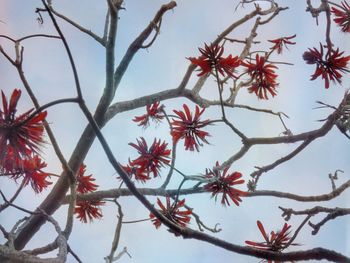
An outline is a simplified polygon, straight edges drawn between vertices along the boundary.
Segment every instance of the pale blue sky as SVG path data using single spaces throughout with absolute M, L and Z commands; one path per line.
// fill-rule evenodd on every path
M 215 1 L 205 0 L 179 1 L 176 8 L 164 16 L 160 35 L 152 47 L 137 54 L 119 86 L 115 101 L 130 99 L 162 90 L 176 87 L 181 80 L 189 62 L 184 58 L 198 55 L 197 47 L 213 40 L 221 30 L 250 10 L 249 6 L 234 13 L 238 1 L 228 0 Z M 293 67 L 281 65 L 278 70 L 280 86 L 277 97 L 268 101 L 259 100 L 243 89 L 237 97 L 237 103 L 286 112 L 291 118 L 285 121 L 294 134 L 319 127 L 320 123 L 315 121 L 329 115 L 329 110 L 313 110 L 316 99 L 334 105 L 338 104 L 350 82 L 348 76 L 344 77 L 343 86 L 333 84 L 329 90 L 325 90 L 323 80 L 308 81 L 315 68 L 304 63 L 301 57 L 304 51 L 324 41 L 324 18 L 319 19 L 320 27 L 305 11 L 306 7 L 304 1 L 281 1 L 280 6 L 290 5 L 290 10 L 281 13 L 272 23 L 259 29 L 257 39 L 266 43 L 266 39 L 295 34 L 297 43 L 276 60 L 294 63 Z M 316 140 L 304 151 L 294 159 L 263 176 L 258 189 L 271 189 L 307 195 L 328 193 L 331 189 L 328 174 L 340 168 L 346 172 L 340 176 L 339 184 L 350 176 L 349 148 L 347 139 L 334 128 L 327 137 Z M 133 262 L 137 263 L 160 262 L 204 263 L 208 262 L 258 262 L 258 259 L 237 255 L 198 241 L 176 238 L 163 227 L 156 231 L 150 221 L 135 225 L 124 225 L 120 242 L 120 250 L 126 245 L 133 258 L 124 257 L 119 262 Z M 277 207 L 282 206 L 303 209 L 312 207 L 317 204 L 300 204 L 296 202 L 270 198 L 245 198 L 241 206 L 225 208 L 211 200 L 209 194 L 186 197 L 187 201 L 210 227 L 220 222 L 223 231 L 216 236 L 243 246 L 245 240 L 260 240 L 260 234 L 256 226 L 257 218 L 264 222 L 268 231 L 281 228 L 284 222 Z M 25 41 L 24 70 L 33 89 L 42 103 L 75 94 L 73 78 L 66 55 L 59 40 L 38 39 Z M 60 20 L 58 20 L 71 46 L 81 79 L 83 92 L 89 107 L 93 110 L 104 85 L 104 53 L 102 48 L 91 39 Z M 116 207 L 110 205 L 103 207 L 104 218 L 91 224 L 82 224 L 77 221 L 69 243 L 83 261 L 89 263 L 100 262 L 109 252 L 116 222 Z M 240 141 L 232 135 L 229 129 L 218 124 L 209 128 L 211 145 L 205 145 L 199 154 L 183 151 L 180 143 L 176 167 L 187 174 L 198 174 L 203 172 L 217 161 L 223 162 L 239 149 Z M 166 124 L 146 130 L 139 128 L 130 120 L 136 115 L 143 114 L 144 108 L 116 116 L 103 130 L 119 162 L 126 162 L 129 156 L 135 157 L 135 151 L 127 144 L 142 135 L 151 142 L 155 136 L 171 142 Z M 0 33 L 17 38 L 28 34 L 54 32 L 47 17 L 42 27 L 36 21 L 35 8 L 41 6 L 40 1 L 0 0 L 0 20 L 7 22 L 0 25 Z M 167 3 L 162 0 L 140 1 L 125 0 L 126 11 L 120 12 L 116 57 L 117 63 L 132 40 L 147 24 L 161 4 Z M 48 119 L 52 126 L 65 156 L 69 157 L 86 123 L 76 105 L 60 105 L 49 110 Z M 304 244 L 303 249 L 321 246 L 333 249 L 349 256 L 349 219 L 341 218 L 324 225 L 317 236 L 312 236 L 310 227 L 304 228 L 295 242 Z M 63 1 L 52 1 L 58 10 L 96 32 L 102 35 L 106 6 L 105 1 Z M 277 118 L 236 109 L 226 111 L 231 121 L 249 136 L 276 136 L 284 130 Z M 267 147 L 255 147 L 242 159 L 233 165 L 231 169 L 241 171 L 247 181 L 254 167 L 268 164 L 287 153 L 297 145 L 280 145 Z M 101 146 L 95 142 L 85 162 L 89 173 L 93 173 L 101 189 L 111 189 L 118 185 L 112 168 L 104 157 Z M 8 94 L 15 88 L 23 88 L 14 68 L 0 57 L 0 88 Z M 150 214 L 134 198 L 121 198 L 126 220 L 144 219 Z M 34 210 L 49 190 L 35 196 L 28 187 L 15 203 Z M 43 245 L 52 240 L 51 227 L 44 227 L 28 247 Z M 349 36 L 332 27 L 333 42 L 342 49 L 350 46 Z M 45 159 L 52 173 L 59 173 L 60 164 L 48 144 Z M 0 215 L 0 222 L 8 228 L 18 219 L 19 212 L 9 209 Z M 345 207 L 349 200 L 349 194 L 344 192 L 343 196 L 321 205 Z M 168 111 L 180 107 L 184 102 L 195 107 L 184 98 L 164 102 Z M 17 185 L 1 177 L 0 186 L 9 196 Z M 212 98 L 217 96 L 216 89 L 211 81 L 203 89 L 204 96 Z M 238 28 L 231 36 L 238 38 L 245 37 L 252 23 L 247 27 Z M 212 107 L 203 114 L 209 118 L 220 118 L 219 108 Z M 19 108 L 24 110 L 32 107 L 25 92 Z M 66 207 L 62 207 L 54 216 L 64 224 Z M 303 218 L 293 218 L 290 223 L 296 228 Z M 180 176 L 175 173 L 171 188 L 176 187 Z M 149 186 L 159 186 L 161 182 L 156 179 Z M 0 44 L 7 48 L 11 47 L 1 38 Z M 197 78 L 194 74 L 189 83 L 194 83 Z M 316 217 L 312 221 L 317 222 L 322 218 Z M 228 51 L 237 52 L 239 47 Z M 70 257 L 68 262 L 75 262 Z M 193 221 L 191 227 L 196 227 Z

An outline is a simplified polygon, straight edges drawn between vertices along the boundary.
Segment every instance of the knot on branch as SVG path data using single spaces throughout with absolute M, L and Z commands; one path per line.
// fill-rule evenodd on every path
M 281 216 L 287 221 L 289 221 L 293 212 L 293 209 L 285 208 L 279 206 L 279 209 L 281 209 L 283 213 L 282 214 Z
M 311 228 L 313 228 L 312 233 L 311 231 L 312 235 L 316 235 L 318 232 L 320 228 L 320 225 L 319 224 L 315 224 L 311 223 L 311 221 L 308 222 L 308 223 Z

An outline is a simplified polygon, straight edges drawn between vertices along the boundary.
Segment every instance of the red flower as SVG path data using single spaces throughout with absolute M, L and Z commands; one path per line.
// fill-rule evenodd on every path
M 164 118 L 163 112 L 162 111 L 164 107 L 164 105 L 159 106 L 159 103 L 161 102 L 155 102 L 151 105 L 147 105 L 146 108 L 146 114 L 140 116 L 136 116 L 133 120 L 135 122 L 139 122 L 138 126 L 148 127 L 150 119 L 154 121 L 159 122 Z
M 137 139 L 137 145 L 133 143 L 128 144 L 133 147 L 137 150 L 140 155 L 138 158 L 129 163 L 131 164 L 129 165 L 138 167 L 148 175 L 152 172 L 154 177 L 158 176 L 160 168 L 165 164 L 169 164 L 169 157 L 171 150 L 166 148 L 168 144 L 164 141 L 162 144 L 159 138 L 158 142 L 155 138 L 153 143 L 149 149 L 145 140 L 142 136 L 139 141 Z
M 17 156 L 30 155 L 31 152 L 37 153 L 40 145 L 44 143 L 43 136 L 43 121 L 48 113 L 42 112 L 29 119 L 30 115 L 33 111 L 32 109 L 16 117 L 16 107 L 22 91 L 15 89 L 12 94 L 9 102 L 2 91 L 2 95 L 3 111 L 0 110 L 0 149 L 5 149 L 9 144 L 14 149 Z M 3 160 L 4 156 L 3 157 L 4 151 L 0 155 L 0 159 Z
M 143 183 L 147 182 L 146 181 L 151 179 L 146 173 L 145 175 L 145 171 L 142 167 L 133 165 L 132 164 L 129 159 L 129 164 L 125 165 L 127 166 L 122 166 L 123 170 L 127 173 L 130 178 L 133 176 L 134 176 L 136 181 L 140 181 Z M 121 179 L 120 176 L 119 179 Z
M 26 181 L 26 185 L 30 182 L 31 185 L 33 189 L 36 193 L 43 192 L 41 191 L 48 186 L 53 183 L 51 182 L 46 180 L 49 175 L 49 174 L 42 171 L 42 169 L 46 167 L 48 165 L 40 159 L 38 155 L 35 155 L 33 158 L 24 160 L 23 165 L 24 169 L 23 174 L 24 172 L 24 180 Z
M 247 68 L 246 72 L 251 76 L 252 80 L 252 86 L 247 90 L 251 93 L 255 93 L 259 99 L 268 99 L 267 93 L 270 93 L 273 98 L 276 94 L 276 88 L 278 84 L 276 82 L 277 75 L 274 70 L 274 69 L 278 68 L 274 65 L 270 64 L 266 64 L 266 60 L 265 57 L 260 57 L 257 53 L 255 63 L 249 62 L 242 62 L 242 65 Z
M 42 161 L 38 155 L 30 156 L 25 156 L 25 159 L 14 158 L 14 150 L 9 146 L 6 151 L 6 156 L 3 161 L 3 165 L 1 168 L 3 175 L 6 175 L 15 180 L 17 180 L 22 177 L 25 185 L 31 184 L 31 186 L 36 193 L 40 193 L 41 192 L 52 183 L 46 179 L 50 175 L 42 170 L 48 165 Z
M 93 178 L 92 179 L 92 174 L 90 175 L 84 176 L 84 174 L 86 171 L 86 165 L 82 164 L 81 165 L 77 174 L 77 192 L 82 194 L 95 191 L 98 187 L 98 185 L 92 182 L 96 180 Z
M 206 75 L 212 71 L 212 69 L 216 69 L 222 76 L 225 76 L 225 73 L 231 77 L 235 77 L 233 74 L 234 69 L 239 66 L 241 62 L 237 55 L 235 58 L 230 55 L 224 59 L 222 56 L 224 51 L 224 47 L 217 44 L 208 46 L 209 45 L 205 44 L 205 49 L 199 48 L 199 52 L 203 55 L 198 58 L 194 58 L 192 57 L 188 58 L 193 64 L 200 67 L 200 72 L 198 76 Z
M 311 77 L 311 80 L 316 80 L 320 75 L 325 81 L 325 88 L 328 89 L 329 87 L 329 80 L 335 81 L 341 84 L 342 73 L 350 71 L 347 68 L 347 64 L 350 59 L 350 56 L 343 57 L 343 52 L 339 52 L 339 48 L 336 50 L 332 50 L 325 55 L 325 58 L 323 58 L 324 53 L 323 52 L 323 48 L 320 43 L 320 51 L 315 48 L 309 50 L 309 51 L 304 52 L 303 57 L 307 64 L 316 64 L 316 69 L 314 73 Z
M 227 174 L 229 167 L 226 167 L 223 171 L 223 173 L 216 169 L 211 170 L 207 168 L 206 176 L 210 182 L 208 184 L 204 185 L 204 189 L 212 193 L 212 197 L 216 196 L 215 197 L 216 201 L 218 194 L 222 193 L 221 201 L 222 205 L 230 205 L 228 197 L 238 206 L 240 201 L 242 201 L 240 197 L 247 195 L 247 192 L 242 191 L 235 188 L 232 186 L 239 184 L 243 184 L 245 181 L 241 179 L 242 175 L 240 172 L 236 172 L 229 174 Z M 216 162 L 216 166 L 220 166 L 218 162 Z
M 182 227 L 186 227 L 186 226 L 190 221 L 190 215 L 192 214 L 192 210 L 188 209 L 181 211 L 180 210 L 185 204 L 185 199 L 176 203 L 170 204 L 170 198 L 168 195 L 166 198 L 166 206 L 163 205 L 163 204 L 158 197 L 157 199 L 157 203 L 160 208 L 162 208 L 158 211 L 161 213 L 171 221 L 178 225 Z M 161 221 L 157 218 L 151 213 L 150 216 L 151 220 L 156 228 L 158 229 L 161 225 Z
M 350 32 L 350 5 L 345 1 L 343 2 L 342 3 L 342 8 L 340 9 L 333 7 L 331 9 L 332 13 L 335 15 L 334 22 L 343 29 L 340 29 L 344 32 Z
M 290 41 L 290 39 L 292 39 L 296 37 L 296 35 L 294 35 L 287 37 L 283 37 L 271 40 L 267 40 L 270 42 L 275 44 L 273 45 L 275 46 L 271 47 L 271 50 L 277 50 L 277 53 L 280 54 L 282 53 L 283 47 L 284 46 L 288 49 L 287 45 L 293 45 L 297 43 L 295 42 Z
M 200 117 L 204 111 L 204 107 L 201 111 L 197 105 L 196 108 L 194 118 L 192 115 L 187 105 L 183 104 L 184 111 L 180 111 L 174 110 L 177 119 L 172 119 L 172 129 L 171 134 L 175 144 L 181 139 L 185 139 L 184 144 L 186 150 L 194 151 L 195 148 L 199 152 L 199 146 L 203 146 L 202 142 L 208 143 L 205 137 L 209 136 L 209 133 L 201 130 L 199 130 L 209 124 L 209 120 L 200 121 Z
M 103 217 L 102 212 L 100 206 L 105 204 L 105 202 L 101 201 L 77 201 L 75 209 L 75 214 L 77 214 L 77 218 L 82 222 L 87 223 L 88 219 L 91 223 L 94 219 L 99 219 Z
M 285 249 L 287 246 L 291 238 L 290 236 L 290 232 L 289 230 L 291 226 L 286 223 L 284 225 L 281 231 L 276 231 L 278 232 L 271 231 L 271 235 L 269 236 L 266 232 L 261 222 L 258 219 L 257 224 L 257 225 L 259 229 L 265 240 L 264 242 L 260 242 L 246 241 L 244 242 L 248 245 L 257 248 L 257 249 L 274 251 L 279 252 Z M 273 261 L 268 259 L 268 263 L 272 263 Z M 294 243 L 293 243 L 290 245 L 299 245 Z

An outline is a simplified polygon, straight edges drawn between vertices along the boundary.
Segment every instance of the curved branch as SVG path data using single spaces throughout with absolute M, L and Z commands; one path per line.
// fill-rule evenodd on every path
M 114 87 L 118 87 L 119 84 L 132 59 L 139 49 L 141 49 L 144 43 L 150 35 L 154 29 L 154 25 L 155 25 L 159 24 L 160 20 L 161 20 L 163 15 L 168 11 L 171 10 L 176 7 L 176 1 L 172 1 L 167 4 L 162 5 L 151 22 L 130 45 L 120 63 L 115 71 L 114 76 Z
M 88 35 L 94 39 L 103 46 L 105 46 L 105 41 L 100 37 L 96 34 L 80 25 L 69 18 L 60 13 L 53 9 L 52 5 L 50 4 L 48 7 L 53 14 L 62 19 L 68 23 L 82 32 Z
M 260 190 L 248 193 L 247 197 L 258 197 L 262 196 L 269 197 L 275 197 L 285 199 L 289 199 L 301 202 L 317 202 L 328 201 L 333 199 L 337 197 L 347 189 L 350 187 L 350 180 L 349 180 L 343 184 L 330 193 L 312 196 L 305 196 L 294 194 L 287 192 L 282 192 L 271 190 Z M 86 194 L 78 194 L 77 199 L 78 201 L 82 200 L 83 201 L 99 200 L 109 198 L 118 198 L 124 196 L 131 196 L 132 194 L 129 189 L 125 188 L 117 188 L 119 189 L 102 190 Z M 139 192 L 144 195 L 149 196 L 176 196 L 178 189 L 171 189 L 165 190 L 161 188 L 138 188 Z M 179 195 L 186 195 L 204 193 L 208 192 L 203 188 L 189 188 L 185 189 L 181 189 L 179 192 Z M 63 205 L 64 204 L 68 203 L 70 197 L 68 194 L 63 201 Z
M 247 143 L 251 145 L 266 144 L 271 144 L 290 143 L 294 143 L 300 141 L 311 140 L 311 141 L 315 139 L 323 136 L 327 134 L 333 127 L 334 126 L 339 114 L 338 109 L 328 116 L 324 124 L 318 129 L 307 132 L 301 133 L 296 135 L 282 136 L 278 137 L 262 138 L 249 138 L 247 139 Z

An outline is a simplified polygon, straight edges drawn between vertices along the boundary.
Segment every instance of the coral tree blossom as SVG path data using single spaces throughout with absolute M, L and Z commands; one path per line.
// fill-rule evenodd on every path
M 200 130 L 209 124 L 209 120 L 200 121 L 200 118 L 204 111 L 204 107 L 201 111 L 197 105 L 195 111 L 194 117 L 186 104 L 183 104 L 184 111 L 180 111 L 174 110 L 176 117 L 172 119 L 171 126 L 172 124 L 172 129 L 171 134 L 173 138 L 174 143 L 177 143 L 180 139 L 184 139 L 184 145 L 186 150 L 194 151 L 195 148 L 199 152 L 199 146 L 203 146 L 201 142 L 209 143 L 208 142 L 205 137 L 209 136 L 209 132 Z
M 105 204 L 105 202 L 98 200 L 90 200 L 92 201 L 86 200 L 88 201 L 78 201 L 75 208 L 75 214 L 77 214 L 77 217 L 81 222 L 86 223 L 89 221 L 93 221 L 93 219 L 99 219 L 103 217 L 102 212 L 100 206 Z
M 279 252 L 285 249 L 290 241 L 291 240 L 290 231 L 291 226 L 286 223 L 284 225 L 282 229 L 282 230 L 276 232 L 272 231 L 271 232 L 270 236 L 267 234 L 261 222 L 258 219 L 257 224 L 257 225 L 265 241 L 261 242 L 247 241 L 244 242 L 248 245 L 257 248 L 257 249 L 274 251 Z M 272 263 L 273 261 L 268 259 L 268 263 Z M 290 245 L 299 245 L 294 243 L 293 243 Z
M 218 44 L 214 44 L 208 45 L 206 43 L 204 49 L 199 47 L 199 50 L 202 55 L 197 58 L 192 57 L 188 58 L 193 64 L 200 67 L 200 71 L 198 75 L 199 76 L 205 75 L 209 73 L 214 69 L 218 71 L 222 76 L 228 75 L 232 77 L 236 77 L 233 74 L 234 69 L 240 65 L 241 61 L 238 57 L 239 56 L 233 57 L 230 54 L 227 58 L 222 57 L 224 51 L 224 47 Z
M 87 224 L 88 220 L 91 222 L 95 219 L 99 219 L 103 217 L 100 207 L 102 204 L 103 206 L 105 202 L 98 200 L 84 200 L 82 201 L 77 201 L 74 213 L 77 214 L 77 218 L 82 222 Z M 86 171 L 86 165 L 81 164 L 77 174 L 77 193 L 83 194 L 93 192 L 97 190 L 98 186 L 97 184 L 93 183 L 96 180 L 90 175 L 84 175 Z
M 309 49 L 309 51 L 304 52 L 303 57 L 307 64 L 316 64 L 316 68 L 314 73 L 311 77 L 311 80 L 316 80 L 320 75 L 325 82 L 325 88 L 328 89 L 330 85 L 329 81 L 331 80 L 335 82 L 341 83 L 342 73 L 349 72 L 347 68 L 347 64 L 350 60 L 350 56 L 342 56 L 345 52 L 339 52 L 339 49 L 328 51 L 324 58 L 324 50 L 322 45 L 320 43 L 320 51 L 315 48 Z
M 34 109 L 32 109 L 20 115 L 16 116 L 18 102 L 21 96 L 21 91 L 17 89 L 14 89 L 9 100 L 5 96 L 4 92 L 1 92 L 2 98 L 2 110 L 0 110 L 0 176 L 7 176 L 15 180 L 22 178 L 24 185 L 30 184 L 35 192 L 37 193 L 41 192 L 52 183 L 46 179 L 50 175 L 42 170 L 48 165 L 41 160 L 38 154 L 39 146 L 44 143 L 43 136 L 43 121 L 46 116 L 46 112 L 37 113 L 32 116 Z
M 175 203 L 170 204 L 170 198 L 168 195 L 166 198 L 166 206 L 161 202 L 159 198 L 157 198 L 157 203 L 160 208 L 159 212 L 161 213 L 167 218 L 171 221 L 178 225 L 185 228 L 190 221 L 190 215 L 192 214 L 192 210 L 188 209 L 184 207 L 185 203 L 185 199 L 182 200 Z M 158 229 L 161 225 L 161 221 L 157 218 L 151 213 L 150 216 L 151 220 L 156 228 Z M 185 210 L 179 210 L 183 207 Z
M 270 42 L 274 44 L 275 45 L 271 47 L 271 50 L 277 50 L 277 53 L 280 54 L 282 53 L 283 49 L 283 47 L 286 47 L 288 50 L 288 46 L 286 45 L 295 45 L 296 43 L 297 42 L 289 41 L 297 36 L 295 35 L 293 35 L 288 37 L 283 37 L 271 40 L 267 40 Z
M 160 102 L 155 102 L 151 105 L 147 105 L 146 108 L 146 114 L 139 116 L 134 117 L 133 121 L 136 122 L 138 122 L 138 126 L 142 126 L 145 128 L 147 128 L 149 126 L 150 122 L 150 120 L 152 120 L 156 122 L 160 122 L 164 117 L 163 111 L 164 105 L 159 106 Z
M 30 183 L 34 191 L 37 193 L 41 192 L 53 182 L 48 181 L 47 178 L 48 176 L 49 178 L 49 174 L 42 171 L 42 169 L 46 167 L 48 165 L 40 159 L 38 155 L 35 155 L 33 158 L 29 159 L 25 159 L 23 162 L 23 173 L 26 186 L 29 182 Z
M 140 182 L 145 183 L 146 181 L 151 179 L 152 178 L 148 176 L 143 168 L 138 165 L 133 165 L 130 159 L 128 164 L 124 166 L 122 165 L 123 170 L 124 170 L 129 177 L 130 177 L 134 176 L 135 180 Z M 121 177 L 117 177 L 121 180 L 122 180 Z
M 8 176 L 16 181 L 21 178 L 24 180 L 24 185 L 30 184 L 36 194 L 41 192 L 53 182 L 48 181 L 49 174 L 42 170 L 48 165 L 42 161 L 38 155 L 28 156 L 22 159 L 16 158 L 14 156 L 14 151 L 12 147 L 8 147 L 6 155 L 4 159 L 0 170 L 2 174 Z
M 334 14 L 335 18 L 333 19 L 336 24 L 342 28 L 340 29 L 344 32 L 350 33 L 350 5 L 345 1 L 343 2 L 342 3 L 342 7 L 338 6 L 340 8 L 334 7 L 331 8 L 331 12 Z
M 278 84 L 276 81 L 277 75 L 274 70 L 274 69 L 278 68 L 274 65 L 266 63 L 266 58 L 262 57 L 257 54 L 254 62 L 246 61 L 248 62 L 242 62 L 242 65 L 247 68 L 245 72 L 249 74 L 252 79 L 252 85 L 248 89 L 249 92 L 252 93 L 254 92 L 258 97 L 260 99 L 268 99 L 268 92 L 274 97 L 277 93 L 276 92 L 276 88 Z
M 2 100 L 3 108 L 0 112 L 0 146 L 1 152 L 0 159 L 3 159 L 6 153 L 5 149 L 11 146 L 14 152 L 16 158 L 21 156 L 30 155 L 32 152 L 37 153 L 41 144 L 44 143 L 43 136 L 43 129 L 44 131 L 43 121 L 48 113 L 44 112 L 40 112 L 31 117 L 34 109 L 32 109 L 16 117 L 18 99 L 19 100 L 22 92 L 16 88 L 12 94 L 9 102 L 2 91 Z
M 169 157 L 171 153 L 171 149 L 167 149 L 168 144 L 165 141 L 161 143 L 161 140 L 154 139 L 153 144 L 148 148 L 147 142 L 142 136 L 139 141 L 137 138 L 137 144 L 129 143 L 129 145 L 133 147 L 137 150 L 140 155 L 138 158 L 130 162 L 130 166 L 135 166 L 144 171 L 148 177 L 150 173 L 153 173 L 153 176 L 156 177 L 159 175 L 160 168 L 165 164 L 169 164 L 170 160 Z
M 92 192 L 96 190 L 97 190 L 98 186 L 97 184 L 93 183 L 95 180 L 92 176 L 92 174 L 88 175 L 84 175 L 86 171 L 86 165 L 82 164 L 81 165 L 77 174 L 77 192 L 82 194 Z
M 247 192 L 242 191 L 235 188 L 234 186 L 239 184 L 243 184 L 245 182 L 242 178 L 241 180 L 242 174 L 239 172 L 228 173 L 229 167 L 226 167 L 222 172 L 214 168 L 213 170 L 207 169 L 205 177 L 210 181 L 205 186 L 204 184 L 204 189 L 212 193 L 212 197 L 215 197 L 215 201 L 220 193 L 222 196 L 221 201 L 222 205 L 230 205 L 228 197 L 238 206 L 240 201 L 242 201 L 240 197 L 247 195 Z M 216 167 L 220 165 L 216 162 Z

